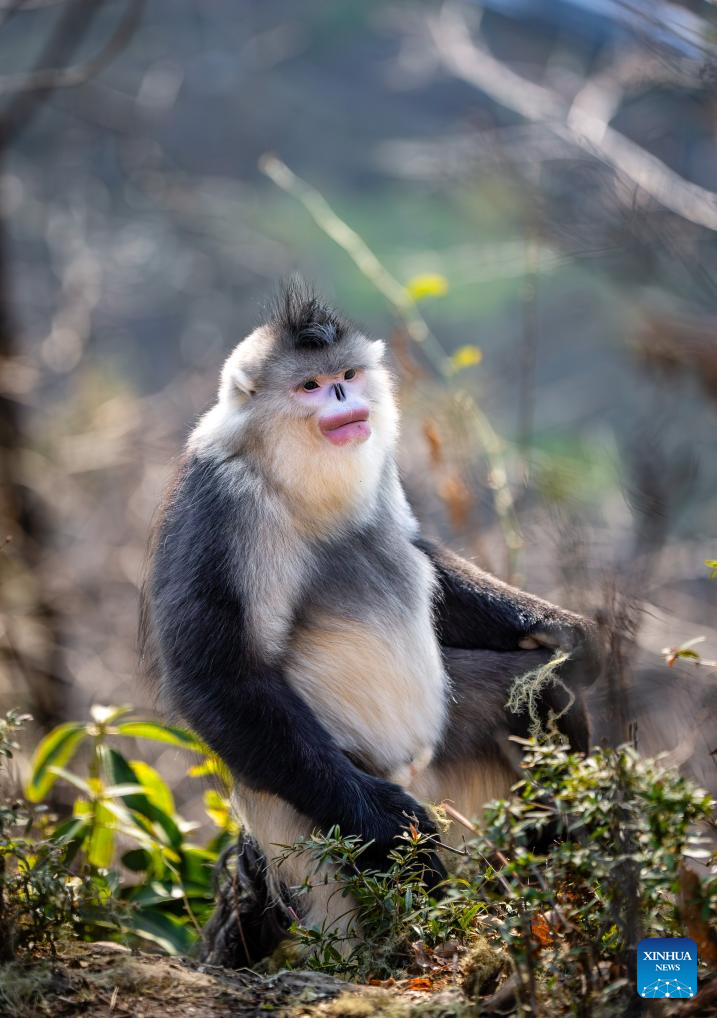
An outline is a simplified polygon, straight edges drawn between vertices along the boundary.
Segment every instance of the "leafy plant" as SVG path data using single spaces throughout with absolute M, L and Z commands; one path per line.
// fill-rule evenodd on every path
M 58 726 L 37 746 L 26 791 L 26 802 L 0 808 L 0 857 L 4 862 L 1 890 L 6 914 L 10 909 L 14 935 L 5 955 L 25 945 L 51 944 L 65 927 L 83 938 L 109 937 L 153 941 L 171 954 L 190 950 L 213 906 L 212 866 L 237 832 L 227 802 L 226 773 L 201 743 L 184 729 L 129 717 L 131 708 L 94 706 L 88 723 L 72 722 Z M 189 840 L 195 826 L 178 817 L 171 791 L 156 770 L 143 761 L 128 759 L 114 743 L 128 737 L 157 741 L 201 754 L 201 763 L 189 769 L 192 776 L 214 775 L 219 785 L 204 792 L 205 806 L 213 834 L 204 846 Z M 41 804 L 58 781 L 68 784 L 77 792 L 70 816 L 57 822 Z M 10 715 L 0 733 L 0 756 L 11 753 L 9 734 L 18 728 L 18 718 Z
M 7 766 L 17 748 L 16 736 L 29 717 L 12 710 L 0 722 L 0 774 L 3 794 L 0 798 L 0 960 L 9 961 L 19 948 L 53 943 L 61 931 L 77 922 L 86 905 L 93 901 L 100 903 L 108 897 L 111 888 L 100 876 L 91 881 L 77 881 L 68 866 L 73 847 L 67 833 L 58 830 L 52 837 L 43 836 L 42 829 L 47 824 L 46 807 L 33 807 L 10 794 Z
M 535 738 L 525 742 L 525 775 L 510 800 L 491 803 L 464 849 L 453 849 L 456 870 L 435 894 L 422 879 L 426 838 L 413 828 L 396 846 L 382 872 L 359 866 L 365 845 L 335 829 L 285 849 L 312 855 L 316 879 L 323 880 L 325 866 L 341 870 L 340 892 L 361 928 L 361 938 L 343 939 L 329 929 L 308 929 L 297 921 L 293 930 L 304 949 L 301 965 L 359 979 L 380 979 L 445 964 L 446 952 L 463 966 L 477 950 L 493 985 L 509 959 L 521 1006 L 535 1011 L 550 1000 L 557 1011 L 608 1012 L 631 987 L 636 943 L 643 936 L 690 935 L 717 952 L 711 924 L 717 916 L 717 868 L 703 881 L 685 868 L 685 858 L 711 858 L 694 825 L 710 818 L 713 806 L 708 795 L 656 761 L 640 759 L 631 748 L 601 749 L 584 758 L 560 743 Z M 189 952 L 213 906 L 213 866 L 237 832 L 227 802 L 228 778 L 222 765 L 188 731 L 131 717 L 127 707 L 94 707 L 89 722 L 61 725 L 39 743 L 24 801 L 0 795 L 0 950 L 5 961 L 19 950 L 53 945 L 62 934 L 152 942 L 170 953 Z M 195 827 L 178 816 L 171 791 L 154 768 L 123 753 L 121 740 L 129 736 L 163 742 L 199 755 L 188 774 L 216 780 L 204 797 L 212 835 L 201 845 L 191 839 Z M 59 782 L 68 783 L 77 794 L 70 816 L 57 820 L 42 802 Z M 0 770 L 11 759 L 23 718 L 15 713 L 0 721 Z M 471 992 L 482 993 L 483 979 L 470 978 Z

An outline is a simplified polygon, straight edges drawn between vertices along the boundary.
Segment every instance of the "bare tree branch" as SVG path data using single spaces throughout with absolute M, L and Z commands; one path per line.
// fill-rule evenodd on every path
M 4 149 L 26 129 L 38 108 L 39 96 L 46 98 L 59 88 L 75 87 L 84 83 L 103 71 L 126 45 L 140 23 L 146 0 L 127 0 L 123 14 L 110 38 L 100 52 L 89 61 L 75 66 L 67 66 L 103 5 L 97 0 L 78 0 L 67 7 L 47 42 L 34 70 L 0 79 L 0 94 L 12 92 L 15 96 L 0 116 L 0 150 Z
M 540 123 L 553 134 L 574 144 L 643 190 L 664 207 L 691 222 L 711 230 L 717 230 L 717 194 L 685 179 L 656 157 L 610 126 L 592 95 L 589 110 L 582 105 L 580 94 L 570 107 L 558 94 L 519 75 L 497 59 L 485 47 L 476 45 L 462 16 L 456 7 L 445 5 L 438 18 L 430 19 L 429 27 L 436 46 L 446 68 L 457 77 L 472 85 L 501 105 L 511 109 L 529 121 Z M 605 103 L 607 116 L 612 103 Z
M 360 236 L 338 217 L 321 193 L 299 177 L 273 153 L 267 153 L 259 160 L 259 169 L 279 187 L 299 200 L 320 228 L 349 255 L 359 269 L 385 297 L 401 315 L 411 339 L 425 347 L 428 355 L 437 371 L 442 374 L 446 373 L 447 356 L 432 333 L 408 290 L 390 273 Z

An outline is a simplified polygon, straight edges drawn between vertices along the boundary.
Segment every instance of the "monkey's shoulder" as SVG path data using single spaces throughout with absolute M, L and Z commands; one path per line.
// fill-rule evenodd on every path
M 164 591 L 201 587 L 209 596 L 233 586 L 232 577 L 235 570 L 237 538 L 241 531 L 247 530 L 247 506 L 232 488 L 230 472 L 222 469 L 222 464 L 195 456 L 188 456 L 180 462 L 177 472 L 168 489 L 154 539 L 153 560 L 153 585 L 155 596 Z
M 243 540 L 250 541 L 260 526 L 276 526 L 276 515 L 272 506 L 273 499 L 258 475 L 239 459 L 217 460 L 188 454 L 180 463 L 177 473 L 166 494 L 159 537 L 166 543 L 187 541 L 199 553 L 205 553 L 208 545 L 235 546 Z

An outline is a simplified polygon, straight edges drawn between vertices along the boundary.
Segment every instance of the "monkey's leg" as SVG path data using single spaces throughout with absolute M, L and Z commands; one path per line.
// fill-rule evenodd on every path
M 331 866 L 320 864 L 307 852 L 285 854 L 287 848 L 310 836 L 315 825 L 285 801 L 273 795 L 242 788 L 236 793 L 237 806 L 244 829 L 251 832 L 266 860 L 265 876 L 272 905 L 299 916 L 302 925 L 331 933 L 336 939 L 335 948 L 343 953 L 349 953 L 355 944 L 356 926 L 355 916 L 356 906 L 350 897 L 342 893 L 344 886 L 337 870 Z
M 506 707 L 511 688 L 516 680 L 550 660 L 551 654 L 545 651 L 500 652 L 443 648 L 444 661 L 453 686 L 453 693 L 443 739 L 430 766 L 413 780 L 409 790 L 420 800 L 438 803 L 447 800 L 468 819 L 479 817 L 486 802 L 506 795 L 520 775 L 521 750 L 509 739 L 509 735 L 528 736 L 529 718 L 527 714 L 513 715 Z M 547 721 L 550 714 L 559 715 L 558 727 L 574 749 L 585 751 L 589 748 L 589 727 L 581 692 L 571 690 L 570 694 L 559 684 L 546 688 L 539 703 L 540 716 Z M 574 701 L 566 711 L 572 694 Z
M 231 968 L 250 967 L 274 954 L 281 945 L 289 942 L 291 924 L 298 918 L 304 926 L 330 932 L 336 939 L 334 945 L 341 953 L 348 954 L 356 943 L 355 905 L 351 898 L 342 894 L 343 887 L 336 869 L 319 865 L 307 854 L 283 856 L 285 848 L 312 833 L 312 823 L 280 798 L 239 788 L 235 802 L 243 826 L 238 841 L 225 856 L 217 884 L 215 909 L 203 932 L 201 960 Z M 225 864 L 230 855 L 236 856 L 236 872 L 232 875 Z M 292 960 L 297 961 L 295 952 L 290 948 Z M 311 886 L 308 892 L 302 888 L 307 884 Z
M 527 738 L 530 724 L 528 712 L 514 714 L 507 709 L 507 701 L 515 681 L 546 664 L 552 658 L 552 652 L 544 650 L 508 652 L 443 648 L 444 663 L 453 687 L 453 696 L 444 737 L 436 758 L 450 760 L 509 754 L 511 760 L 515 759 L 512 749 L 515 745 L 507 741 L 509 734 Z M 539 694 L 538 705 L 542 721 L 547 722 L 551 714 L 558 717 L 557 727 L 576 751 L 588 752 L 590 738 L 588 720 L 582 691 L 559 680 L 545 685 Z
M 282 896 L 276 897 L 269 884 L 266 860 L 258 845 L 251 835 L 242 830 L 236 843 L 225 850 L 218 865 L 215 880 L 215 908 L 202 933 L 200 956 L 202 961 L 228 968 L 252 967 L 261 960 L 271 955 L 287 937 L 293 917 L 289 909 L 289 902 Z M 230 869 L 229 861 L 235 859 L 235 870 Z

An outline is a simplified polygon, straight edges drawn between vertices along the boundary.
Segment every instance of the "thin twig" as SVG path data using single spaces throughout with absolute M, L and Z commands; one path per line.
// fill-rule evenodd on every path
M 138 26 L 146 0 L 132 0 L 126 5 L 124 13 L 111 37 L 98 55 L 89 61 L 69 67 L 43 67 L 33 71 L 0 77 L 0 95 L 9 93 L 39 91 L 47 92 L 60 88 L 75 87 L 85 83 L 106 68 L 124 47 Z
M 298 199 L 320 228 L 348 254 L 365 277 L 369 279 L 399 313 L 411 338 L 418 344 L 424 347 L 436 371 L 447 377 L 448 373 L 447 355 L 431 332 L 410 293 L 385 267 L 359 234 L 337 215 L 320 192 L 295 174 L 286 164 L 273 154 L 267 152 L 259 161 L 259 169 L 284 191 Z
M 477 827 L 461 813 L 457 810 L 448 802 L 445 801 L 441 803 L 441 809 L 454 820 L 473 834 L 478 835 L 479 831 Z M 501 872 L 493 867 L 495 874 L 507 892 L 512 895 L 512 888 Z M 496 856 L 503 866 L 508 866 L 508 861 L 504 855 L 496 850 Z M 475 853 L 488 865 L 491 865 L 484 855 L 475 849 Z M 456 853 L 471 858 L 470 852 L 461 852 L 460 850 L 452 849 Z M 441 847 L 449 847 L 447 846 L 441 845 Z
M 460 812 L 447 801 L 443 801 L 440 805 L 440 808 L 452 819 L 472 833 L 476 835 L 479 833 L 478 828 Z
M 464 849 L 458 849 L 439 840 L 435 840 L 433 843 L 439 848 L 452 853 L 461 857 L 470 859 L 471 857 L 470 853 Z

